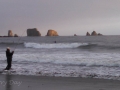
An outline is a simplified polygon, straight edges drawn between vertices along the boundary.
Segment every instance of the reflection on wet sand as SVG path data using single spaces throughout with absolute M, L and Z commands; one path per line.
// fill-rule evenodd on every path
M 6 89 L 4 90 L 12 90 L 12 85 L 10 81 L 12 80 L 12 76 L 10 75 L 6 75 L 6 79 L 5 77 L 6 81 L 6 86 L 5 87 Z

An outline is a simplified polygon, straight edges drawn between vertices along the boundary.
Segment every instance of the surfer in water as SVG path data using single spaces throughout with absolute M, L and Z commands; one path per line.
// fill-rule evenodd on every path
M 10 70 L 11 69 L 12 59 L 12 58 L 14 51 L 10 52 L 10 48 L 8 46 L 6 51 L 7 63 L 7 68 L 6 66 L 5 70 Z
M 54 43 L 57 43 L 55 40 Z

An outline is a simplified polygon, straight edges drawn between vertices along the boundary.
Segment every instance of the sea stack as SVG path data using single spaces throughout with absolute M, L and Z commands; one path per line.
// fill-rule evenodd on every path
M 58 33 L 54 30 L 50 29 L 50 31 L 49 29 L 46 36 L 58 36 Z
M 100 33 L 97 34 L 100 36 L 102 36 L 102 34 Z
M 8 37 L 13 37 L 13 35 L 12 30 L 9 30 L 8 33 Z
M 75 33 L 74 36 L 77 36 Z
M 96 36 L 99 35 L 95 32 L 97 31 L 93 31 L 91 34 L 91 36 Z
M 86 36 L 90 36 L 90 33 L 88 32 L 87 31 Z
M 27 29 L 27 36 L 41 36 L 41 33 L 36 29 L 38 28 L 33 28 L 31 29 Z
M 18 37 L 18 35 L 16 34 L 14 34 L 14 37 Z
M 97 34 L 96 31 L 94 31 L 90 34 L 92 35 L 89 34 L 91 33 L 87 32 L 86 35 L 87 36 L 102 36 L 102 34 L 100 33 Z

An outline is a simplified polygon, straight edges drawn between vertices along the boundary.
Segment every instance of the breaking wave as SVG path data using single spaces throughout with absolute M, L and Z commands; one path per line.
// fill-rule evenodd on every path
M 120 46 L 118 45 L 109 45 L 105 44 L 91 43 L 40 43 L 28 42 L 26 43 L 25 41 L 24 46 L 27 48 L 45 48 L 43 49 L 48 48 L 46 49 L 55 48 L 73 48 L 86 49 L 103 49 L 112 50 L 110 49 L 114 50 L 112 49 L 119 50 L 120 50 Z
M 30 43 L 24 43 L 24 46 L 28 48 L 78 48 L 80 46 L 85 46 L 89 44 L 87 43 L 34 43 L 28 42 Z

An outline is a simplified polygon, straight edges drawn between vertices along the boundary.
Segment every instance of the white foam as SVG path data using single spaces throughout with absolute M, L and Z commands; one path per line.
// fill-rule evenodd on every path
M 89 45 L 86 43 L 37 43 L 27 42 L 29 43 L 24 43 L 24 46 L 28 48 L 76 48 L 83 45 Z
M 55 53 L 53 52 L 50 53 L 46 52 L 32 52 L 28 54 L 25 52 L 19 53 L 15 53 L 13 57 L 13 63 L 12 68 L 17 72 L 13 72 L 14 74 L 25 75 L 34 75 L 51 76 L 55 76 L 72 77 L 80 77 L 78 76 L 85 77 L 95 77 L 108 78 L 119 77 L 120 73 L 120 59 L 119 61 L 120 56 L 119 53 L 96 53 L 90 52 L 92 53 L 86 52 L 70 52 L 72 51 L 66 52 L 63 51 Z M 6 60 L 5 62 L 6 57 L 5 54 L 1 53 L 0 54 L 0 69 L 2 69 L 6 67 Z
M 120 67 L 120 59 L 119 61 L 120 55 L 117 53 L 90 53 L 86 52 L 72 53 L 71 55 L 71 52 L 67 52 L 67 53 L 62 52 L 56 53 L 52 52 L 48 54 L 49 53 L 44 53 L 40 52 L 42 53 L 28 53 L 30 54 L 22 53 L 17 53 L 19 54 L 15 53 L 13 56 L 13 61 L 20 63 L 28 62 L 35 63 L 33 62 L 38 63 L 50 63 L 54 64 L 69 65 L 74 65 L 89 66 L 104 66 L 106 67 L 111 66 L 116 67 Z M 5 62 L 6 58 L 5 54 L 0 54 L 0 62 Z

